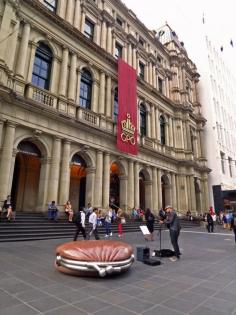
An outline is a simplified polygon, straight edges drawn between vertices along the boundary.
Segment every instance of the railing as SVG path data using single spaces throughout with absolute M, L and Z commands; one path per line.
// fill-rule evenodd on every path
M 51 107 L 56 108 L 57 106 L 57 98 L 50 93 L 44 90 L 34 86 L 30 84 L 28 84 L 26 88 L 26 97 L 43 104 Z
M 82 111 L 82 118 L 86 121 L 87 121 L 92 124 L 97 125 L 97 116 L 95 116 L 95 115 L 91 113 L 86 111 Z

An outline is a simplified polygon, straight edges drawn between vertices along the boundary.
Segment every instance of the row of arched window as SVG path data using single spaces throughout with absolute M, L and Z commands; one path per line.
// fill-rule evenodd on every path
M 41 41 L 37 48 L 35 56 L 33 69 L 32 82 L 34 85 L 43 89 L 49 90 L 51 72 L 52 60 L 53 55 L 49 47 L 43 43 Z M 79 105 L 84 108 L 91 110 L 92 93 L 92 89 L 93 81 L 91 73 L 86 69 L 84 69 L 81 74 L 80 91 Z M 140 136 L 147 136 L 147 111 L 145 105 L 141 103 L 140 108 Z M 119 108 L 118 103 L 118 89 L 116 88 L 114 92 L 113 109 L 113 117 L 115 122 L 117 122 Z M 165 126 L 166 122 L 164 117 L 161 114 L 160 119 L 160 136 L 161 144 L 166 145 Z

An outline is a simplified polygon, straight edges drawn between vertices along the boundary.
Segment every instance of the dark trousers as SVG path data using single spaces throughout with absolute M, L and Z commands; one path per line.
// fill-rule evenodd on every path
M 89 239 L 91 235 L 94 234 L 95 239 L 98 240 L 100 239 L 98 234 L 97 225 L 95 229 L 93 229 L 93 225 L 91 224 L 90 223 L 90 228 L 89 237 Z
M 214 232 L 214 223 L 208 223 L 207 228 L 208 232 L 211 233 L 209 232 Z
M 77 224 L 76 231 L 74 237 L 74 241 L 76 241 L 80 232 L 82 233 L 84 239 L 86 239 L 86 233 L 85 228 L 81 225 L 83 224 L 79 224 L 78 226 Z
M 179 231 L 171 230 L 170 228 L 170 237 L 172 245 L 174 249 L 175 255 L 178 259 L 180 255 L 179 245 L 178 244 Z
M 233 229 L 235 236 L 235 244 L 236 242 L 236 227 L 233 228 Z
M 111 223 L 106 221 L 105 222 L 106 235 L 112 234 L 111 233 Z

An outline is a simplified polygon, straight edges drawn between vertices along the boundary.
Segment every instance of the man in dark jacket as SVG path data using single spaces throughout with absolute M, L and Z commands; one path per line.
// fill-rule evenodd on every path
M 165 223 L 169 226 L 170 236 L 171 241 L 175 254 L 175 256 L 170 258 L 171 261 L 177 261 L 177 259 L 179 259 L 181 254 L 179 248 L 178 242 L 178 238 L 180 233 L 180 229 L 181 229 L 178 217 L 176 213 L 172 207 L 170 206 L 166 206 L 165 210 L 167 214 L 167 218 L 164 220 L 159 222 L 161 223 Z
M 85 213 L 82 211 L 78 210 L 76 214 L 75 214 L 73 218 L 73 222 L 74 222 L 77 228 L 76 229 L 74 237 L 74 241 L 76 241 L 78 236 L 80 232 L 80 230 L 83 236 L 84 240 L 86 239 L 85 222 Z
M 208 233 L 213 232 L 214 232 L 214 222 L 212 216 L 211 211 L 211 209 L 207 215 L 207 224 L 208 222 L 207 227 Z

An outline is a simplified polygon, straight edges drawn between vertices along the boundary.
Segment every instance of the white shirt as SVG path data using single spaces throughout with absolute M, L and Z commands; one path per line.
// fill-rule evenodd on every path
M 89 223 L 92 224 L 93 224 L 93 229 L 95 229 L 97 225 L 97 215 L 94 211 L 89 217 Z
M 82 210 L 80 213 L 81 213 L 81 223 L 84 228 L 85 226 L 85 214 Z

